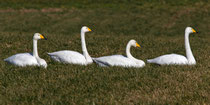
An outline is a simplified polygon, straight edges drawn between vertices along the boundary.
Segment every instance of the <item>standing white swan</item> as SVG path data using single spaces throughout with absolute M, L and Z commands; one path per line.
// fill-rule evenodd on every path
M 47 67 L 47 64 L 45 60 L 40 58 L 38 54 L 37 47 L 37 42 L 39 39 L 43 39 L 47 40 L 46 37 L 45 37 L 39 33 L 35 33 L 33 37 L 33 53 L 22 53 L 16 54 L 12 56 L 5 59 L 4 60 L 4 61 L 14 65 L 23 67 L 26 66 L 41 66 L 45 68 Z
M 193 28 L 189 27 L 186 27 L 185 32 L 185 42 L 186 56 L 188 57 L 182 56 L 184 55 L 173 54 L 169 54 L 160 56 L 156 58 L 147 60 L 149 64 L 150 63 L 155 63 L 161 65 L 168 65 L 172 64 L 177 65 L 195 65 L 196 63 L 196 61 L 192 53 L 189 42 L 189 37 L 190 33 L 196 33 L 196 32 Z
M 126 53 L 127 57 L 126 57 L 122 55 L 114 55 L 101 57 L 97 58 L 93 58 L 94 61 L 101 66 L 115 66 L 130 67 L 135 67 L 137 68 L 145 66 L 145 65 L 144 61 L 140 60 L 137 59 L 132 56 L 130 52 L 130 47 L 132 46 L 136 47 L 140 47 L 140 45 L 134 40 L 130 40 L 127 45 L 126 48 Z
M 48 54 L 52 59 L 58 62 L 73 64 L 87 65 L 88 64 L 92 63 L 93 61 L 88 52 L 86 47 L 85 38 L 85 34 L 86 32 L 90 32 L 92 30 L 88 28 L 89 27 L 83 26 L 81 29 L 81 39 L 82 47 L 83 55 L 75 51 L 66 50 L 60 51 L 49 53 Z

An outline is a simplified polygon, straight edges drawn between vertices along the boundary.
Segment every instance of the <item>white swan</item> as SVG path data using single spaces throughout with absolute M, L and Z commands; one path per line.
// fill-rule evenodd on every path
M 130 40 L 127 45 L 126 48 L 126 53 L 127 57 L 126 57 L 122 55 L 114 55 L 101 57 L 97 58 L 93 58 L 94 61 L 98 64 L 100 65 L 98 66 L 106 66 L 104 67 L 111 66 L 115 66 L 130 67 L 135 67 L 137 68 L 145 66 L 145 65 L 144 61 L 140 60 L 137 59 L 132 56 L 130 52 L 130 47 L 132 46 L 136 47 L 140 47 L 140 45 L 134 40 Z
M 85 40 L 85 32 L 88 32 L 92 30 L 88 28 L 89 27 L 83 26 L 81 29 L 81 39 L 82 47 L 83 55 L 77 52 L 68 50 L 59 51 L 51 53 L 48 53 L 49 56 L 54 60 L 58 62 L 73 64 L 87 65 L 88 64 L 92 63 L 93 61 L 88 52 L 87 51 Z
M 4 61 L 14 65 L 23 67 L 26 66 L 41 66 L 45 68 L 47 67 L 47 64 L 45 60 L 40 58 L 38 55 L 37 46 L 37 42 L 39 39 L 43 39 L 47 40 L 46 37 L 45 37 L 39 33 L 35 33 L 33 37 L 33 51 L 32 55 L 31 53 L 22 53 L 16 54 L 12 56 L 5 59 L 4 60 Z
M 172 64 L 177 65 L 195 65 L 196 63 L 196 61 L 192 53 L 189 42 L 189 37 L 190 33 L 196 33 L 196 32 L 193 28 L 189 27 L 188 26 L 185 30 L 185 42 L 186 56 L 188 57 L 182 56 L 184 55 L 173 54 L 169 54 L 160 56 L 156 58 L 147 60 L 148 63 L 155 63 L 161 65 L 168 65 Z

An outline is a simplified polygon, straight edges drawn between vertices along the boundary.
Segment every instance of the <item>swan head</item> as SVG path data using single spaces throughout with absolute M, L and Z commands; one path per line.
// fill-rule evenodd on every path
M 186 27 L 185 32 L 188 33 L 198 33 L 191 27 Z
M 136 41 L 132 39 L 132 40 L 129 41 L 130 45 L 136 47 L 141 47 Z
M 33 39 L 37 40 L 42 39 L 48 40 L 47 39 L 44 35 L 43 35 L 39 33 L 35 33 L 33 37 Z
M 81 32 L 85 32 L 83 33 L 88 32 L 93 31 L 91 29 L 86 26 L 84 26 L 81 28 Z

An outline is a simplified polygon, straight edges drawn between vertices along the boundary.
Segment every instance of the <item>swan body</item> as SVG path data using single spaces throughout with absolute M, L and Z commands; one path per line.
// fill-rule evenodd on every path
M 150 63 L 156 63 L 160 65 L 164 65 L 165 64 L 169 65 L 170 64 L 185 65 L 189 62 L 188 61 L 186 57 L 182 55 L 174 54 L 166 54 L 168 55 L 164 55 L 150 60 L 147 60 L 149 64 Z
M 44 36 L 38 33 L 35 33 L 33 39 L 33 53 L 22 53 L 16 54 L 12 56 L 5 59 L 4 60 L 4 61 L 14 65 L 23 67 L 26 66 L 41 66 L 45 68 L 47 67 L 47 64 L 45 60 L 40 58 L 38 55 L 37 46 L 37 40 L 42 39 L 47 39 Z
M 64 51 L 59 51 L 52 53 L 48 53 L 48 55 L 50 55 L 52 59 L 58 62 L 73 64 L 78 64 L 85 65 L 87 64 L 86 59 L 83 55 L 75 51 L 63 50 Z
M 196 32 L 193 28 L 189 27 L 188 26 L 185 30 L 185 45 L 186 53 L 187 57 L 183 56 L 184 55 L 173 54 L 169 54 L 160 56 L 153 59 L 150 59 L 146 61 L 149 63 L 155 63 L 161 65 L 195 65 L 196 63 L 195 59 L 192 53 L 189 42 L 189 34 L 192 33 L 196 33 Z
M 90 56 L 87 51 L 85 40 L 85 32 L 88 32 L 92 30 L 88 28 L 89 27 L 83 26 L 81 30 L 81 39 L 83 54 L 80 54 L 79 52 L 67 50 L 60 51 L 49 53 L 48 54 L 53 60 L 58 62 L 72 64 L 86 65 L 91 63 L 93 62 L 91 57 Z
M 114 66 L 129 67 L 135 67 L 137 68 L 145 66 L 145 65 L 144 61 L 140 60 L 137 59 L 133 57 L 130 53 L 130 47 L 132 46 L 139 47 L 141 46 L 137 43 L 136 42 L 135 40 L 130 40 L 127 45 L 126 49 L 126 53 L 127 57 L 122 55 L 114 55 L 101 57 L 97 58 L 93 58 L 93 59 L 99 66 L 103 66 L 105 67 L 110 66 Z
M 106 56 L 93 59 L 95 62 L 101 66 L 107 67 L 105 66 L 115 66 L 130 67 L 142 67 L 146 64 L 144 62 L 140 60 L 138 61 L 133 60 L 126 57 L 122 55 L 113 55 L 109 56 Z
M 19 66 L 33 65 L 35 65 L 33 66 L 38 65 L 38 63 L 35 57 L 30 53 L 18 53 L 20 54 L 16 54 L 4 60 L 5 61 L 12 64 Z

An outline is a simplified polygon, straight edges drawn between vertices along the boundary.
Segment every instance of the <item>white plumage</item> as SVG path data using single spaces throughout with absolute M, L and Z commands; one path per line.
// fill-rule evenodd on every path
M 34 65 L 38 65 L 37 60 L 32 54 L 28 53 L 18 53 L 20 54 L 16 54 L 12 56 L 5 59 L 4 61 L 8 62 L 15 65 L 19 66 Z
M 127 45 L 126 49 L 126 53 L 127 57 L 122 55 L 118 55 L 106 56 L 97 58 L 93 58 L 93 59 L 98 65 L 103 66 L 114 66 L 129 67 L 141 67 L 145 66 L 145 65 L 144 61 L 140 60 L 137 59 L 133 57 L 130 53 L 130 47 L 132 46 L 136 47 L 140 47 L 141 46 L 137 43 L 136 42 L 135 40 L 130 40 Z
M 168 54 L 166 55 L 160 56 L 156 58 L 149 60 L 147 60 L 149 64 L 150 63 L 156 63 L 160 65 L 162 65 L 167 64 L 167 65 L 171 64 L 184 65 L 188 63 L 188 61 L 186 57 L 181 55 L 175 54 Z
M 51 53 L 47 53 L 51 56 L 52 59 L 58 62 L 67 63 L 74 64 L 78 64 L 85 65 L 86 64 L 86 60 L 84 56 L 81 54 L 77 52 L 73 51 L 63 50 L 65 51 L 59 51 Z
M 185 45 L 186 53 L 187 57 L 183 56 L 184 55 L 173 54 L 169 54 L 160 56 L 156 58 L 147 60 L 148 63 L 155 63 L 161 65 L 172 65 L 170 64 L 179 65 L 195 65 L 196 63 L 195 59 L 192 53 L 189 42 L 189 34 L 192 33 L 196 33 L 196 32 L 193 28 L 189 27 L 188 26 L 185 30 Z
M 33 53 L 22 53 L 16 54 L 12 56 L 5 59 L 4 60 L 4 61 L 14 65 L 23 67 L 26 66 L 41 66 L 45 68 L 47 67 L 47 64 L 45 60 L 40 58 L 38 55 L 37 46 L 37 40 L 42 39 L 47 39 L 44 36 L 38 33 L 35 33 L 33 39 Z
M 55 61 L 63 63 L 74 64 L 86 65 L 91 63 L 93 62 L 91 57 L 90 56 L 87 51 L 85 40 L 85 32 L 88 32 L 92 30 L 88 28 L 89 27 L 83 26 L 81 29 L 81 39 L 82 47 L 83 55 L 75 51 L 66 50 L 54 52 L 52 53 L 48 53 L 49 56 Z

